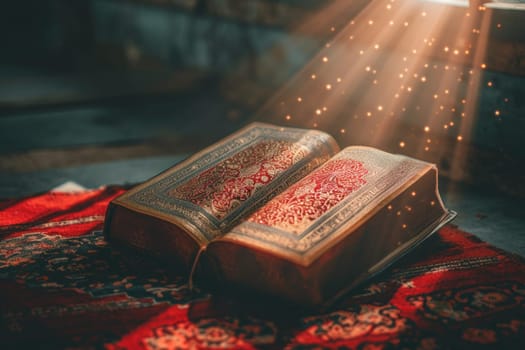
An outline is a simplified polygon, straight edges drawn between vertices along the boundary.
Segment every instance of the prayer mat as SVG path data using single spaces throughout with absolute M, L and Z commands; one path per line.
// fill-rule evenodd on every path
M 121 349 L 230 348 L 268 348 L 443 349 L 525 348 L 525 265 L 522 258 L 502 251 L 451 225 L 446 226 L 416 249 L 383 273 L 362 285 L 329 310 L 316 312 L 260 300 L 241 300 L 189 290 L 184 275 L 154 259 L 138 255 L 130 255 L 113 247 L 104 240 L 101 230 L 108 201 L 125 191 L 120 187 L 107 187 L 101 189 L 70 193 L 49 192 L 27 198 L 0 202 L 0 343 L 2 348 L 98 348 Z

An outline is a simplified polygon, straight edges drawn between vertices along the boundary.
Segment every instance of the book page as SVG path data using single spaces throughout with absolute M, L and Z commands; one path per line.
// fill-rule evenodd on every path
M 353 146 L 345 149 L 314 171 L 271 200 L 221 239 L 237 242 L 247 246 L 286 258 L 291 261 L 307 264 L 347 235 L 350 229 L 361 223 L 388 200 L 415 181 L 423 173 L 434 167 L 431 164 L 403 156 L 389 154 L 373 148 Z M 414 200 L 425 198 L 424 194 L 414 193 Z
M 118 198 L 116 202 L 124 206 L 173 223 L 181 227 L 199 242 L 207 242 L 227 231 L 242 218 L 266 201 L 323 163 L 339 150 L 333 138 L 327 134 L 318 131 L 289 128 L 283 128 L 261 123 L 254 123 L 240 131 L 200 152 L 189 159 Z

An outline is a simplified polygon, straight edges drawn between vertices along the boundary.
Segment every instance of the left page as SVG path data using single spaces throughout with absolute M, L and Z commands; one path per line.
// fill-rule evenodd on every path
M 252 123 L 243 129 L 214 144 L 186 160 L 127 192 L 113 201 L 108 210 L 105 230 L 107 238 L 162 255 L 184 255 L 182 259 L 185 265 L 189 264 L 198 249 L 230 229 L 242 218 L 275 195 L 323 163 L 339 150 L 335 140 L 329 135 L 320 131 L 280 127 L 261 123 Z

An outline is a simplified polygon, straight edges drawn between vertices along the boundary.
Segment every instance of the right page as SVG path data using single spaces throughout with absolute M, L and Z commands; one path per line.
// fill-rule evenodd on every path
M 315 304 L 333 297 L 342 292 L 348 286 L 381 269 L 429 234 L 450 216 L 442 202 L 437 189 L 437 170 L 435 165 L 403 156 L 390 154 L 373 148 L 354 146 L 343 150 L 319 168 L 270 201 L 242 223 L 214 243 L 221 277 L 232 282 L 247 285 L 292 299 Z M 236 252 L 248 250 L 253 259 L 243 257 L 243 267 L 233 268 Z M 256 280 L 249 276 L 259 276 Z

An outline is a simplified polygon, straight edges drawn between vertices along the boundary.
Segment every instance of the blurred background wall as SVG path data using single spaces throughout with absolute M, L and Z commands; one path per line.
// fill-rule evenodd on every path
M 252 120 L 268 121 L 292 126 L 313 127 L 308 118 L 288 120 L 275 109 L 263 109 L 275 94 L 297 76 L 344 28 L 370 5 L 369 1 L 358 0 L 346 2 L 343 12 L 335 10 L 342 3 L 335 0 L 100 0 L 78 1 L 55 0 L 29 1 L 4 3 L 0 12 L 0 141 L 0 167 L 7 172 L 27 171 L 140 156 L 195 151 Z M 470 156 L 458 172 L 451 172 L 452 152 L 423 152 L 407 147 L 399 149 L 399 140 L 421 139 L 430 136 L 439 141 L 441 150 L 457 148 L 457 133 L 441 130 L 428 133 L 414 111 L 432 92 L 422 89 L 417 100 L 381 144 L 373 144 L 389 151 L 406 153 L 438 163 L 443 174 L 455 180 L 492 187 L 512 195 L 525 196 L 523 176 L 525 153 L 523 140 L 525 127 L 525 29 L 520 1 L 514 1 L 515 9 L 491 9 L 493 29 L 489 30 L 486 64 L 479 77 L 480 87 L 475 109 L 477 117 L 470 138 L 460 145 Z M 352 120 L 361 101 L 349 96 L 344 111 L 333 120 L 344 120 L 344 129 L 339 122 L 318 125 L 322 129 L 332 132 L 342 144 L 370 143 L 370 137 L 358 131 L 359 120 Z M 412 0 L 431 10 L 446 6 L 450 6 L 450 18 L 442 37 L 448 40 L 453 38 L 469 10 L 469 3 Z M 392 46 L 382 49 L 381 54 L 388 58 L 403 49 Z M 437 54 L 429 58 L 431 64 L 445 65 L 447 57 Z M 453 61 L 459 69 L 472 70 L 470 61 Z M 357 42 L 355 47 L 371 45 L 371 42 Z M 372 134 L 377 124 L 369 124 Z M 286 93 L 293 94 L 293 85 Z M 44 160 L 41 151 L 48 152 Z

